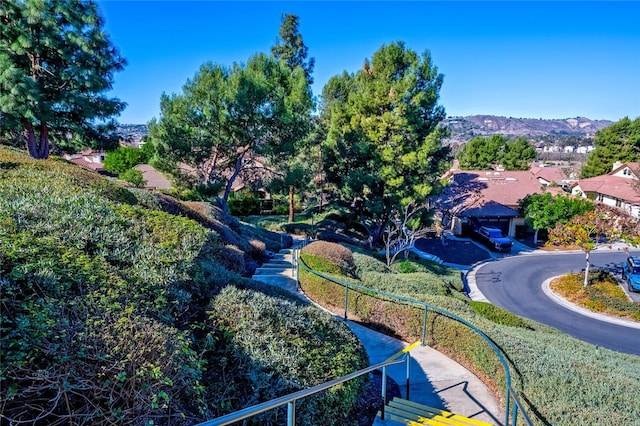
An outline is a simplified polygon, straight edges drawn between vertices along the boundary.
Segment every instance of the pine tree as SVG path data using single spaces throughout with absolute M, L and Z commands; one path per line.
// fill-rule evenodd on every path
M 440 143 L 445 131 L 437 125 L 445 118 L 444 108 L 438 104 L 439 91 L 444 78 L 433 64 L 429 53 L 418 54 L 406 48 L 401 41 L 381 47 L 370 60 L 366 60 L 362 70 L 352 75 L 346 73 L 332 78 L 323 89 L 323 122 L 328 126 L 323 155 L 327 181 L 333 184 L 341 199 L 357 207 L 374 242 L 380 241 L 386 225 L 395 211 L 401 211 L 411 204 L 422 205 L 430 195 L 439 190 L 439 178 L 446 168 L 449 158 L 449 150 Z
M 121 112 L 125 105 L 117 99 L 109 99 L 103 93 L 111 89 L 114 72 L 122 70 L 126 62 L 118 53 L 103 30 L 103 20 L 98 13 L 96 4 L 90 1 L 66 0 L 7 0 L 0 4 L 0 128 L 4 131 L 21 132 L 24 136 L 29 154 L 35 158 L 48 158 L 53 141 L 60 150 L 76 149 L 83 146 L 88 141 L 104 147 L 113 145 L 114 139 L 104 132 L 115 127 L 109 119 Z M 102 125 L 96 125 L 95 120 L 102 121 Z

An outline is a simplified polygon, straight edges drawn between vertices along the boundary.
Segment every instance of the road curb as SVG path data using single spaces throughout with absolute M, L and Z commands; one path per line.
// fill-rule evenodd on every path
M 594 312 L 579 306 L 573 303 L 568 301 L 560 296 L 551 289 L 550 286 L 551 281 L 559 277 L 552 277 L 546 280 L 542 284 L 542 291 L 555 303 L 582 315 L 603 321 L 627 327 L 640 329 L 640 323 Z

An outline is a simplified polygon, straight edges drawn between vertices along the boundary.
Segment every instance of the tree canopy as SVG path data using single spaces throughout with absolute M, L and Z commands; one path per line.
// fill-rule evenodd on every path
M 315 62 L 314 58 L 308 58 L 308 48 L 304 43 L 303 38 L 299 30 L 299 20 L 298 16 L 291 14 L 283 14 L 281 25 L 279 32 L 279 36 L 276 40 L 276 44 L 272 47 L 271 51 L 273 58 L 284 60 L 287 64 L 289 68 L 293 70 L 297 67 L 301 67 L 304 71 L 308 84 L 313 84 L 313 79 L 312 75 Z
M 599 131 L 596 135 L 594 142 L 595 149 L 588 155 L 587 162 L 583 166 L 581 170 L 581 178 L 587 178 L 606 174 L 610 172 L 614 163 L 618 161 L 623 162 L 636 162 L 640 161 L 640 116 L 633 121 L 626 117 L 621 120 Z
M 374 240 L 378 241 L 394 208 L 405 206 L 412 202 L 421 204 L 439 188 L 439 178 L 446 168 L 449 158 L 449 149 L 442 146 L 441 139 L 445 131 L 437 126 L 445 117 L 444 108 L 437 103 L 443 78 L 434 65 L 427 50 L 420 56 L 400 42 L 382 46 L 370 60 L 364 60 L 363 69 L 353 74 L 344 73 L 330 79 L 323 90 L 322 121 L 327 128 L 327 136 L 323 145 L 324 168 L 327 182 L 333 184 L 337 195 L 342 200 L 360 206 L 363 217 L 368 218 L 367 227 Z
M 499 134 L 495 134 L 488 137 L 479 136 L 472 139 L 461 147 L 456 156 L 459 162 L 461 170 L 489 170 L 497 165 L 501 165 L 507 170 L 528 170 L 530 162 L 536 158 L 536 151 L 534 146 L 524 138 L 520 137 L 514 140 L 509 140 L 503 135 Z
M 115 150 L 107 152 L 103 165 L 107 171 L 118 174 L 123 173 L 137 165 L 147 162 L 151 156 L 150 147 L 151 149 L 151 144 L 146 144 L 141 148 L 136 148 L 125 146 L 120 146 Z
M 120 113 L 125 106 L 123 102 L 106 96 L 105 92 L 111 89 L 114 73 L 123 69 L 126 63 L 111 43 L 103 28 L 103 21 L 94 2 L 71 0 L 34 0 L 16 1 L 2 1 L 0 8 L 0 131 L 16 136 L 21 134 L 30 155 L 35 158 L 47 158 L 53 141 L 57 150 L 75 150 L 89 145 L 102 148 L 117 146 L 113 123 L 110 118 Z
M 309 125 L 308 117 L 313 107 L 311 93 L 304 70 L 300 67 L 291 70 L 284 61 L 277 60 L 259 52 L 251 57 L 246 64 L 234 63 L 231 67 L 210 63 L 203 64 L 197 74 L 184 85 L 182 93 L 162 96 L 160 118 L 150 123 L 149 132 L 155 146 L 157 155 L 176 170 L 180 162 L 192 168 L 196 184 L 224 187 L 223 195 L 219 199 L 220 206 L 226 211 L 228 198 L 235 180 L 252 170 L 266 171 L 264 165 L 255 160 L 260 157 L 272 162 L 292 151 L 295 144 L 306 132 Z
M 534 244 L 536 244 L 539 230 L 552 228 L 559 224 L 564 224 L 571 220 L 575 216 L 583 214 L 594 209 L 595 205 L 589 200 L 561 195 L 552 196 L 548 191 L 543 193 L 530 194 L 520 201 L 520 209 L 522 215 L 535 231 Z
M 584 213 L 576 216 L 571 220 L 564 223 L 559 223 L 549 231 L 549 243 L 557 245 L 575 246 L 582 250 L 585 254 L 586 265 L 585 270 L 584 286 L 588 286 L 588 277 L 590 266 L 590 253 L 599 247 L 607 245 L 617 241 L 624 241 L 631 245 L 637 246 L 640 242 L 640 225 L 636 219 L 629 216 L 615 208 L 602 204 L 596 204 L 595 208 Z
M 303 191 L 311 180 L 314 161 L 309 161 L 309 153 L 314 149 L 310 146 L 313 140 L 304 137 L 311 128 L 316 128 L 310 116 L 309 127 L 304 128 L 295 138 L 290 154 L 281 156 L 280 161 L 276 164 L 272 164 L 281 172 L 270 189 L 275 189 L 281 186 L 287 187 L 289 209 L 288 218 L 291 223 L 294 217 L 294 195 L 296 191 Z M 313 83 L 312 73 L 315 61 L 313 57 L 308 59 L 308 49 L 299 30 L 299 19 L 296 15 L 284 14 L 276 43 L 271 50 L 272 56 L 277 60 L 284 61 L 293 73 L 298 68 L 302 68 L 309 86 Z

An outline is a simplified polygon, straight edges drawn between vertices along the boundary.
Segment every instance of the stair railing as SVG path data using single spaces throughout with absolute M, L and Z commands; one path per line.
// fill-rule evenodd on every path
M 344 304 L 344 319 L 347 320 L 349 297 L 349 289 L 361 290 L 371 294 L 375 294 L 385 298 L 419 306 L 424 310 L 422 329 L 422 346 L 426 345 L 427 315 L 429 310 L 433 311 L 452 319 L 468 327 L 486 341 L 496 355 L 503 367 L 505 374 L 506 387 L 505 392 L 505 425 L 516 425 L 518 421 L 518 414 L 521 414 L 523 419 L 528 426 L 534 426 L 522 404 L 519 400 L 517 394 L 511 385 L 511 376 L 508 364 L 502 352 L 488 336 L 481 330 L 469 322 L 453 313 L 447 311 L 434 305 L 421 301 L 380 291 L 338 279 L 322 273 L 313 270 L 307 266 L 301 258 L 297 258 L 297 263 L 298 267 L 315 275 L 344 287 L 345 291 Z M 512 414 L 510 406 L 513 399 L 513 411 Z
M 406 363 L 407 379 L 407 384 L 409 384 L 409 374 L 410 356 L 407 350 L 400 359 L 396 356 L 392 357 L 385 361 L 328 382 L 265 402 L 254 406 L 243 409 L 233 413 L 200 423 L 195 426 L 223 426 L 238 422 L 269 410 L 276 409 L 287 404 L 287 426 L 295 426 L 296 422 L 295 413 L 296 401 L 369 373 L 382 368 L 382 417 L 384 420 L 384 408 L 388 401 L 386 397 L 387 381 L 387 367 L 396 364 Z M 407 400 L 408 398 L 408 390 L 409 386 L 407 386 Z

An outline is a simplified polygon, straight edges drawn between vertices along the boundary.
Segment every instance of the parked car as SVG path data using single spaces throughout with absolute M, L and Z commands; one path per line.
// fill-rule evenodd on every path
M 503 252 L 510 252 L 513 246 L 513 241 L 509 238 L 504 236 L 500 229 L 490 227 L 482 226 L 477 228 L 474 234 L 476 240 L 482 243 L 494 251 Z
M 622 278 L 627 284 L 629 291 L 636 291 L 640 292 L 640 256 L 635 257 L 629 256 L 622 266 Z

